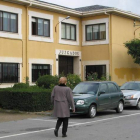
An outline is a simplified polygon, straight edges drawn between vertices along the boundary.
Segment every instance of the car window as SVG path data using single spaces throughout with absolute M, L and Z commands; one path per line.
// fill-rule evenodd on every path
M 139 87 L 137 83 L 126 83 L 121 86 L 121 90 L 139 90 Z
M 137 83 L 138 87 L 139 91 L 140 89 L 140 83 Z
M 99 83 L 82 83 L 78 84 L 73 90 L 73 93 L 76 94 L 96 94 L 98 90 L 99 86 Z
M 116 87 L 117 86 L 112 83 L 108 83 L 109 91 L 111 93 L 119 91 L 118 90 L 118 88 Z
M 105 91 L 105 93 L 108 93 L 108 89 L 107 84 L 101 84 L 100 87 L 100 91 Z

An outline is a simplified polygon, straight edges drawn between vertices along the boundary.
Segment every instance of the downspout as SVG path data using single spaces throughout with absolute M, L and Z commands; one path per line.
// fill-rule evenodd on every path
M 29 32 L 28 33 L 29 29 L 28 31 L 29 27 L 28 16 L 28 9 L 31 5 L 32 7 L 32 2 L 29 2 L 31 3 L 27 6 L 26 7 L 26 79 L 28 76 L 28 34 Z
M 111 29 L 111 14 L 108 14 L 105 10 L 105 15 L 108 15 L 109 17 L 109 67 L 110 65 L 109 70 L 109 76 L 111 76 L 111 81 L 112 79 L 112 48 L 111 43 L 112 39 L 111 41 L 112 34 Z M 109 77 L 108 76 L 108 78 L 109 78 Z

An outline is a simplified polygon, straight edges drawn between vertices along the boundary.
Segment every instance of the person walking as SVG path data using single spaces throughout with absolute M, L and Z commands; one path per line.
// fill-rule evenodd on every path
M 70 116 L 70 107 L 72 108 L 73 112 L 75 112 L 75 108 L 72 92 L 70 88 L 66 86 L 67 80 L 67 78 L 65 77 L 61 77 L 59 80 L 59 85 L 54 87 L 51 95 L 51 100 L 54 105 L 54 107 L 53 116 L 58 118 L 54 132 L 54 134 L 57 138 L 58 136 L 58 131 L 62 123 L 63 123 L 62 130 L 62 137 L 67 137 L 66 133 L 67 133 L 68 124 L 68 120 Z

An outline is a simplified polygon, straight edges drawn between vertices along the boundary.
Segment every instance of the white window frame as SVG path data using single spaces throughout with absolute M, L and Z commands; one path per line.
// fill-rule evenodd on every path
M 46 14 L 32 11 L 30 11 L 28 12 L 29 18 L 29 40 L 37 41 L 48 42 L 53 42 L 54 41 L 53 36 L 53 15 Z M 50 20 L 50 37 L 40 36 L 38 36 L 32 35 L 32 17 L 35 17 L 45 19 Z
M 93 45 L 108 44 L 109 44 L 109 19 L 107 18 L 102 18 L 104 19 L 99 19 L 91 20 L 83 21 L 82 23 L 83 37 L 82 46 Z M 104 40 L 96 40 L 86 41 L 86 25 L 88 25 L 93 24 L 91 25 L 96 24 L 101 24 L 104 23 L 106 24 L 106 39 Z
M 86 80 L 85 76 L 86 78 L 86 74 L 85 67 L 88 65 L 106 65 L 106 74 L 110 74 L 109 73 L 109 63 L 110 65 L 109 60 L 98 60 L 96 61 L 82 61 L 83 69 L 83 80 Z M 110 75 L 108 75 L 108 76 L 109 76 Z
M 17 8 L 8 6 L 0 5 L 0 11 L 12 13 L 18 14 L 18 33 L 8 32 L 4 31 L 0 31 L 0 37 L 12 38 L 17 39 L 22 39 L 22 9 Z
M 59 23 L 60 21 L 59 26 L 59 43 L 62 44 L 75 45 L 79 45 L 79 21 L 77 20 L 70 19 L 66 19 L 62 22 L 65 23 L 72 24 L 76 25 L 76 40 L 66 40 L 61 38 L 61 21 L 65 18 L 63 17 L 59 17 Z
M 51 68 L 52 72 L 51 72 L 53 76 L 53 63 L 54 63 L 52 59 L 29 59 L 29 81 L 30 85 L 35 85 L 34 81 L 33 83 L 32 80 L 32 64 L 47 64 L 51 65 L 52 69 Z

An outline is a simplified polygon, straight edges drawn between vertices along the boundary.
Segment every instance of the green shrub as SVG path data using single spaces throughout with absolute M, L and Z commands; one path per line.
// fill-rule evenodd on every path
M 81 80 L 79 76 L 80 75 L 72 74 L 68 74 L 67 77 L 67 86 L 71 88 L 72 90 L 79 82 L 80 84 Z
M 92 72 L 93 73 L 88 73 L 87 77 L 87 81 L 94 81 L 98 80 L 98 75 L 95 71 L 94 73 Z
M 37 83 L 36 81 L 37 86 L 42 87 L 49 89 L 53 83 L 53 85 L 58 85 L 58 80 L 59 80 L 58 76 L 46 75 L 42 76 L 40 76 L 37 81 Z
M 50 99 L 51 97 L 51 90 L 44 89 L 36 87 L 30 87 L 27 89 L 28 88 L 17 89 L 11 88 L 1 89 L 0 92 L 0 107 L 4 109 L 10 109 L 24 111 L 29 111 L 33 112 L 42 111 L 52 110 L 53 106 Z
M 25 83 L 18 83 L 14 84 L 13 88 L 29 88 L 29 84 Z

